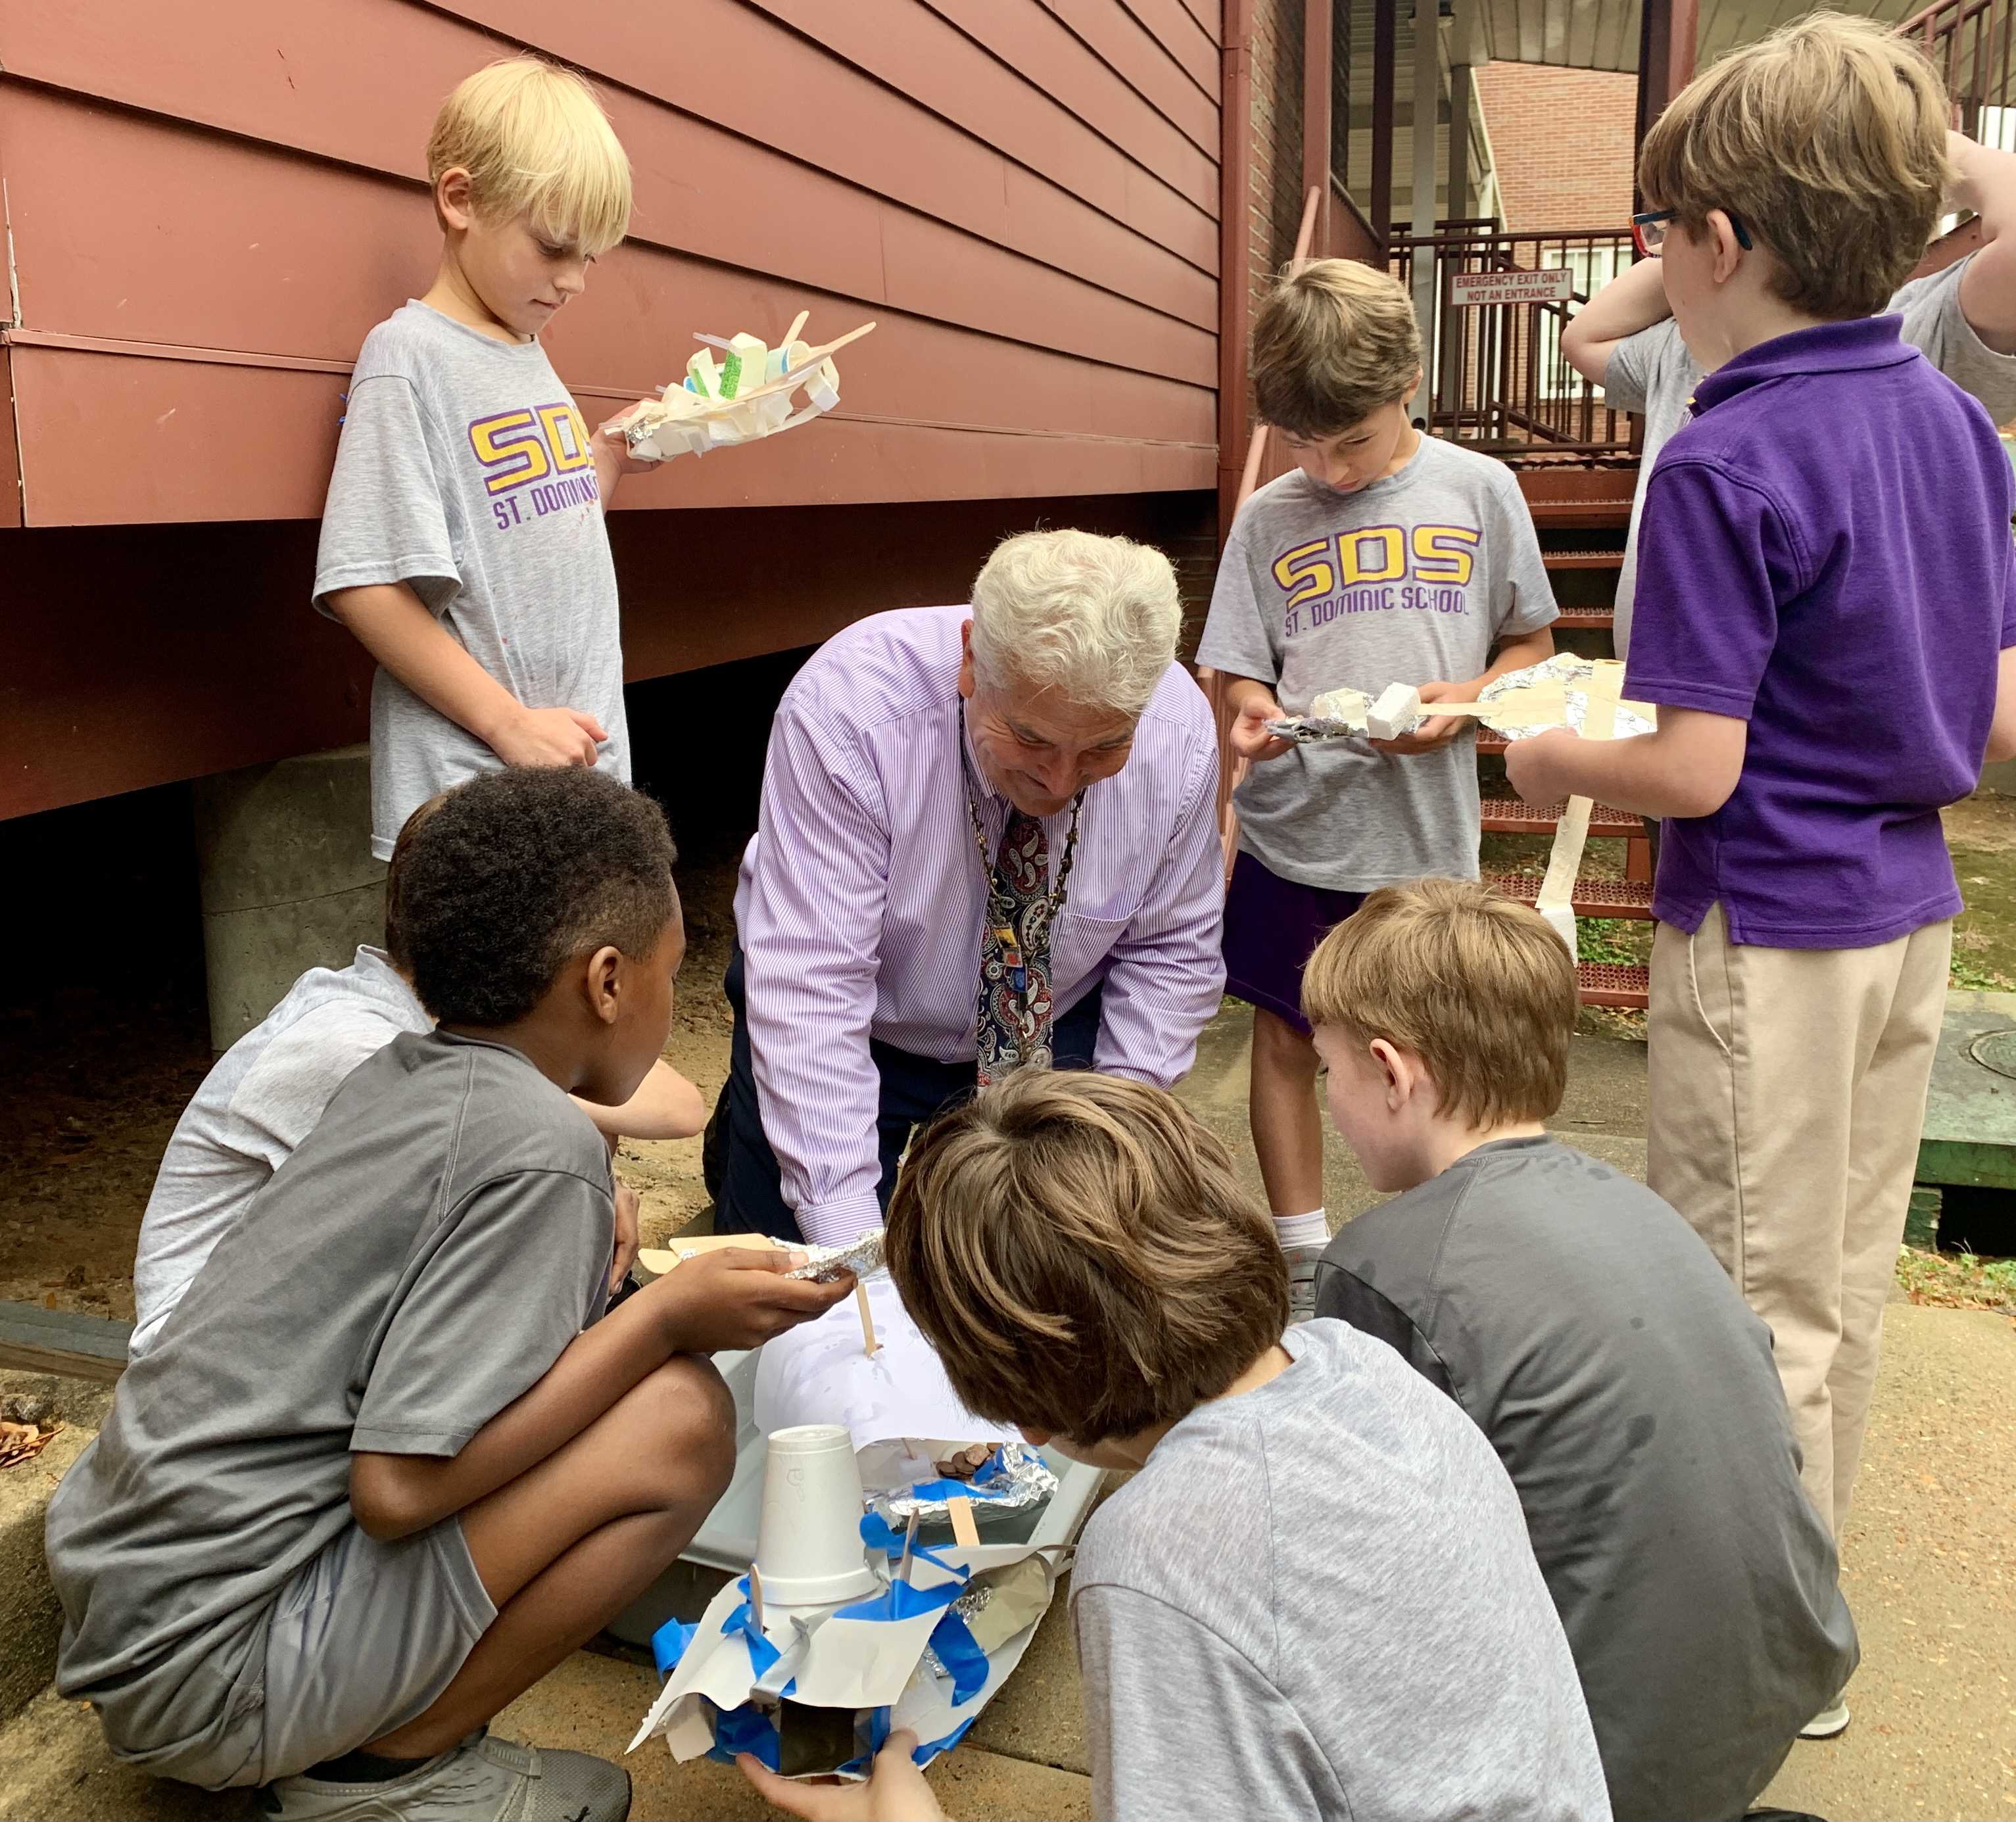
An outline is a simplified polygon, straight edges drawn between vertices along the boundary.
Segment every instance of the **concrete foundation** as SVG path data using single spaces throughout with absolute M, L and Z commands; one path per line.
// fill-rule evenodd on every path
M 385 866 L 372 857 L 369 748 L 357 745 L 199 780 L 195 804 L 212 1047 L 220 1053 L 265 1016 L 301 974 L 312 966 L 347 964 L 358 944 L 381 940 Z
M 2016 796 L 2016 759 L 1985 766 L 1980 781 L 1981 788 L 1994 791 L 2004 795 Z

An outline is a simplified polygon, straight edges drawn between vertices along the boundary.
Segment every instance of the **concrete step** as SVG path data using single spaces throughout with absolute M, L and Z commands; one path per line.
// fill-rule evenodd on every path
M 1647 882 L 1582 877 L 1576 880 L 1571 901 L 1576 916 L 1651 921 L 1651 885 Z M 1508 897 L 1530 905 L 1535 902 L 1541 880 L 1531 873 L 1489 877 L 1485 883 Z
M 1485 833 L 1532 834 L 1553 833 L 1565 805 L 1531 805 L 1516 798 L 1485 798 L 1481 801 L 1481 829 Z M 1642 819 L 1634 814 L 1597 805 L 1590 818 L 1589 834 L 1593 837 L 1641 838 L 1644 832 Z
M 47 1571 L 42 1536 L 49 1500 L 59 1480 L 95 1435 L 110 1402 L 110 1388 L 52 1375 L 0 1372 L 0 1392 L 32 1393 L 50 1399 L 63 1428 L 35 1458 L 0 1471 L 0 1723 L 24 1709 L 53 1679 L 62 1615 Z

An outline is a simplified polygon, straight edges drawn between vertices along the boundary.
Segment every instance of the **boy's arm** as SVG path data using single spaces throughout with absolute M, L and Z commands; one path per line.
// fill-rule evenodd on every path
M 707 1122 L 707 1111 L 700 1093 L 694 1084 L 661 1059 L 654 1064 L 630 1100 L 614 1107 L 571 1096 L 606 1137 L 652 1140 L 684 1139 L 700 1132 Z
M 1978 216 L 1986 244 L 1971 256 L 1960 281 L 1960 301 L 1964 317 L 1984 344 L 1997 354 L 2016 354 L 2016 154 L 1985 147 L 1956 132 L 1949 134 L 1949 156 L 1956 171 L 1948 199 L 1957 208 L 1973 210 Z
M 1561 354 L 1583 377 L 1598 386 L 1604 386 L 1613 352 L 1625 339 L 1665 319 L 1670 314 L 1661 261 L 1654 257 L 1639 260 L 1597 292 L 1564 328 L 1561 339 Z
M 1998 683 L 1994 713 L 1985 757 L 1987 763 L 2002 763 L 2016 758 L 2016 645 L 2001 650 L 1998 667 Z
M 1229 742 L 1234 753 L 1255 763 L 1276 758 L 1291 750 L 1294 744 L 1267 733 L 1265 722 L 1283 718 L 1285 713 L 1276 697 L 1274 685 L 1253 678 L 1228 675 L 1226 698 L 1236 718 L 1229 734 Z
M 854 1289 L 851 1274 L 826 1285 L 790 1280 L 782 1275 L 805 1258 L 803 1254 L 725 1248 L 687 1262 L 650 1285 L 574 1338 L 540 1377 L 486 1421 L 452 1454 L 358 1450 L 351 1459 L 350 1503 L 362 1529 L 381 1542 L 422 1531 L 522 1475 L 577 1436 L 646 1377 L 675 1355 L 751 1348 L 831 1307 Z M 413 1309 L 409 1303 L 373 1366 L 372 1379 L 401 1371 L 398 1326 Z M 366 1425 L 381 1421 L 367 1388 L 357 1433 L 377 1435 Z M 421 1426 L 416 1442 L 428 1439 Z
M 517 701 L 452 636 L 406 583 L 395 582 L 329 591 L 324 598 L 329 610 L 385 669 L 436 711 L 477 736 L 509 765 L 592 766 L 598 743 L 609 737 L 593 715 L 568 708 L 529 709 Z
M 1282 655 L 1275 649 L 1253 589 L 1244 540 L 1245 524 L 1237 522 L 1221 558 L 1197 660 L 1201 667 L 1215 669 L 1227 679 L 1226 700 L 1237 717 L 1228 737 L 1233 753 L 1256 763 L 1290 751 L 1292 744 L 1266 733 L 1263 723 L 1284 716 L 1276 693 Z
M 1748 722 L 1737 717 L 1667 706 L 1660 708 L 1658 730 L 1651 734 L 1609 741 L 1586 740 L 1570 729 L 1556 729 L 1513 744 L 1505 754 L 1508 779 L 1521 798 L 1535 804 L 1553 803 L 1569 796 L 1588 797 L 1611 807 L 1655 818 L 1694 818 L 1712 815 L 1725 804 L 1740 780 L 1747 745 Z

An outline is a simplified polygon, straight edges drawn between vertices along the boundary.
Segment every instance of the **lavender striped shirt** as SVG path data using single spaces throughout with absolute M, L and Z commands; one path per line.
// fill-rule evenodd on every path
M 870 1037 L 945 1063 L 973 1057 L 985 877 L 969 817 L 965 780 L 970 775 L 992 852 L 1010 809 L 972 762 L 956 682 L 964 606 L 895 610 L 869 618 L 835 636 L 801 670 L 783 697 L 771 734 L 758 834 L 746 851 L 734 907 L 744 958 L 748 1027 L 763 1126 L 781 1166 L 783 1196 L 813 1244 L 834 1244 L 877 1223 L 879 1076 L 868 1051 Z M 1172 664 L 1140 720 L 1127 765 L 1085 793 L 1077 858 L 1052 939 L 1053 989 L 1060 1015 L 1104 980 L 1096 1068 L 1168 1086 L 1191 1068 L 1198 1034 L 1222 996 L 1222 859 L 1214 816 L 1217 771 L 1214 727 L 1204 697 L 1186 672 Z M 1068 825 L 1068 810 L 1046 823 L 1053 875 Z

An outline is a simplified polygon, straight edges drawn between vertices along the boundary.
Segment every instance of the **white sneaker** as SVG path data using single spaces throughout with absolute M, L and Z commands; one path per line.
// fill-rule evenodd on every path
M 1290 1327 L 1305 1323 L 1316 1316 L 1317 1266 L 1324 1251 L 1324 1244 L 1314 1244 L 1283 1248 L 1289 1270 Z
M 1841 1734 L 1849 1724 L 1850 1713 L 1844 1697 L 1809 1720 L 1800 1730 L 1800 1737 L 1809 1740 L 1831 1739 Z
M 574 1752 L 549 1752 L 477 1734 L 403 1777 L 375 1783 L 340 1783 L 300 1775 L 279 1780 L 261 1792 L 260 1812 L 281 1822 L 626 1822 L 631 1807 L 631 1777 L 621 1767 L 592 1755 Z

